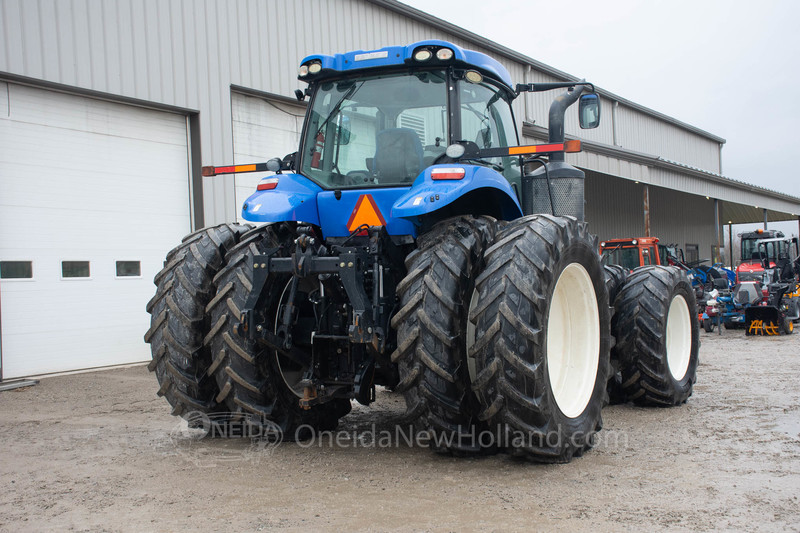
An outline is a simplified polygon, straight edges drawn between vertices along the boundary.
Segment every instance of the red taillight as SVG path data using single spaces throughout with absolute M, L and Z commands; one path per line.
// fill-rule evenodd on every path
M 275 177 L 266 178 L 262 179 L 260 183 L 256 186 L 258 191 L 269 190 L 275 189 L 278 183 L 279 178 Z
M 431 170 L 431 178 L 434 180 L 462 180 L 465 176 L 465 169 L 463 168 L 453 167 L 455 168 L 437 168 Z

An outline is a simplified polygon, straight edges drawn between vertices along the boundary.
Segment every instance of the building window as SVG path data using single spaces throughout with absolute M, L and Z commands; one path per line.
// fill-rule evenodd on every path
M 688 244 L 687 242 L 685 251 L 686 259 L 687 263 L 691 264 L 695 262 L 699 261 L 699 245 L 695 244 Z
M 90 278 L 90 261 L 62 261 L 62 278 Z
M 32 279 L 32 261 L 0 261 L 0 279 Z
M 116 261 L 116 277 L 141 277 L 141 265 L 140 261 Z

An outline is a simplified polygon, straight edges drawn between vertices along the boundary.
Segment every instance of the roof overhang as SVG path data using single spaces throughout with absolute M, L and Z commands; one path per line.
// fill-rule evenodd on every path
M 704 194 L 694 193 L 684 189 L 683 192 L 720 199 L 720 220 L 723 224 L 758 223 L 763 222 L 765 218 L 770 222 L 798 220 L 800 216 L 800 198 L 787 194 L 751 184 L 660 157 L 623 148 L 581 139 L 581 144 L 583 151 L 597 154 L 622 161 L 634 163 L 654 169 L 661 169 L 709 184 Z M 522 130 L 523 135 L 547 140 L 547 128 L 524 122 Z M 737 196 L 746 198 L 747 203 L 732 201 L 724 196 L 734 190 Z M 719 194 L 712 194 L 715 187 Z M 618 176 L 624 179 L 632 179 L 625 176 Z M 781 207 L 775 209 L 776 204 Z

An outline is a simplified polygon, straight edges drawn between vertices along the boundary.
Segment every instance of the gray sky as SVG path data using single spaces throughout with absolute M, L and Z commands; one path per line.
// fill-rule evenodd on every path
M 792 160 L 800 150 L 796 124 L 800 119 L 800 97 L 795 95 L 800 77 L 800 2 L 792 0 L 697 0 L 641 1 L 625 0 L 549 2 L 534 0 L 400 0 L 405 3 L 573 75 L 583 77 L 606 90 L 726 139 L 721 158 L 725 176 L 800 197 L 800 187 Z

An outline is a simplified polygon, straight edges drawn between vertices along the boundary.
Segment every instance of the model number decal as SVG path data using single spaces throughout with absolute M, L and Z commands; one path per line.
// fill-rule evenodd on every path
M 388 58 L 388 51 L 379 51 L 377 52 L 373 52 L 355 55 L 354 58 L 355 61 L 361 61 L 375 59 Z

